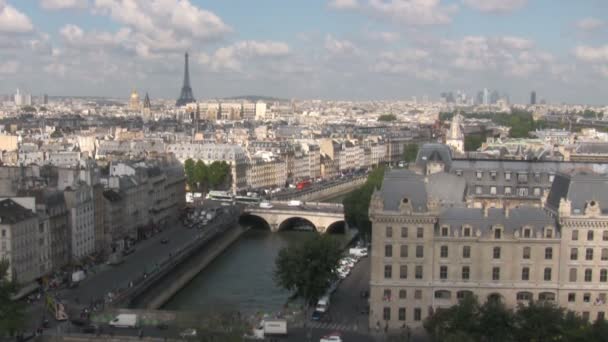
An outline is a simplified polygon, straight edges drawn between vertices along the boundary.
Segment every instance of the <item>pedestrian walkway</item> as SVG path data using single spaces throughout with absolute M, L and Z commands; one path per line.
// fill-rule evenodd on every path
M 335 331 L 346 331 L 355 332 L 359 331 L 359 327 L 355 323 L 349 322 L 328 322 L 316 321 L 312 321 L 307 323 L 307 327 L 315 329 L 323 329 Z M 303 328 L 303 322 L 293 323 L 292 326 L 299 328 Z

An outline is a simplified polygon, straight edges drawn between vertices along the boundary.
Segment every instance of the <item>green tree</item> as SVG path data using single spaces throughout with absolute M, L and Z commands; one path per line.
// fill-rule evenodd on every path
M 478 326 L 478 334 L 482 340 L 488 341 L 503 342 L 513 341 L 514 325 L 514 317 L 512 311 L 508 310 L 503 302 L 499 300 L 489 300 L 482 305 L 479 311 L 480 314 Z
M 418 145 L 414 143 L 409 143 L 411 144 L 407 144 L 404 146 L 404 150 L 403 159 L 408 162 L 412 162 L 415 161 L 418 153 L 418 149 L 419 149 Z
M 397 117 L 393 114 L 383 114 L 385 115 L 381 115 L 378 117 L 378 121 L 385 122 L 389 122 L 398 120 L 397 119 Z
M 28 113 L 33 113 L 37 112 L 36 108 L 32 106 L 26 105 L 21 108 L 22 111 Z
M 369 206 L 373 191 L 381 186 L 383 180 L 385 169 L 383 165 L 374 170 L 369 174 L 365 184 L 361 187 L 351 192 L 344 197 L 343 202 L 345 214 L 345 218 L 349 225 L 356 227 L 361 235 L 368 240 L 371 236 L 371 223 L 368 216 Z
M 0 262 L 0 337 L 8 334 L 12 336 L 19 330 L 24 329 L 25 319 L 24 309 L 22 303 L 17 301 L 13 301 L 12 297 L 17 294 L 19 289 L 16 283 L 8 279 L 9 275 L 9 262 L 4 260 Z
M 187 180 L 189 187 L 192 191 L 194 189 L 196 184 L 195 179 L 195 169 L 196 169 L 194 160 L 193 160 L 189 158 L 184 163 L 184 170 Z
M 332 282 L 337 280 L 336 270 L 341 256 L 341 250 L 339 242 L 329 235 L 315 235 L 299 244 L 286 247 L 280 250 L 275 261 L 274 279 L 277 285 L 291 292 L 293 299 L 302 299 L 305 303 L 305 313 L 307 318 L 308 308 L 316 304 L 318 300 L 325 294 Z
M 555 341 L 560 339 L 563 334 L 563 322 L 564 310 L 558 307 L 554 304 L 547 301 L 541 301 L 539 302 L 531 302 L 527 305 L 520 305 L 515 315 L 516 337 L 516 341 L 532 341 L 536 342 Z
M 60 130 L 56 129 L 51 133 L 50 137 L 53 138 L 59 138 L 63 137 L 63 133 Z
M 486 139 L 485 135 L 481 134 L 474 134 L 470 135 L 466 135 L 465 137 L 464 144 L 465 151 L 475 151 L 481 147 L 482 143 L 486 141 Z
M 209 175 L 209 171 L 207 166 L 202 160 L 198 160 L 195 164 L 193 174 L 194 178 L 193 176 L 194 182 L 198 185 L 199 189 L 201 187 L 205 188 L 208 183 Z

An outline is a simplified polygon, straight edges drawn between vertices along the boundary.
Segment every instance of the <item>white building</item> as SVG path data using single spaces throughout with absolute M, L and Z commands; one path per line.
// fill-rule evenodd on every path
M 460 154 L 464 154 L 464 134 L 461 126 L 463 117 L 460 114 L 456 114 L 453 118 L 451 123 L 450 128 L 446 136 L 446 145 L 450 146 L 450 147 L 454 153 Z
M 265 102 L 258 101 L 255 105 L 255 119 L 258 120 L 262 120 L 266 119 L 266 116 L 267 106 Z
M 71 239 L 71 256 L 73 260 L 77 260 L 91 254 L 95 251 L 94 207 L 92 195 L 92 188 L 83 182 L 75 184 L 73 188 L 69 187 L 65 189 L 64 194 L 67 207 L 70 213 L 69 219 L 69 223 Z

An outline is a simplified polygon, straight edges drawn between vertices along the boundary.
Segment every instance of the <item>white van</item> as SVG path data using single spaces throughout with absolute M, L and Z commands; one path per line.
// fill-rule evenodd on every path
M 121 328 L 133 328 L 137 327 L 137 315 L 135 314 L 119 314 L 111 321 L 109 323 L 110 326 Z
M 293 207 L 297 207 L 302 206 L 302 202 L 298 200 L 291 200 L 288 202 L 288 206 Z
M 315 309 L 315 311 L 322 312 L 320 313 L 324 313 L 329 309 L 330 301 L 330 297 L 329 295 L 325 295 L 318 300 L 317 305 Z
M 273 206 L 270 202 L 261 202 L 259 205 L 260 208 L 265 208 L 269 209 L 274 207 Z

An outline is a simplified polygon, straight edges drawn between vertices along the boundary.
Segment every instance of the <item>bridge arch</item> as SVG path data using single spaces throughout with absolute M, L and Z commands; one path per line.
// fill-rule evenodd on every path
M 334 234 L 342 234 L 346 233 L 346 224 L 345 220 L 338 220 L 328 225 L 325 231 L 325 233 Z
M 278 231 L 292 230 L 317 231 L 317 227 L 314 223 L 307 219 L 302 217 L 297 216 L 293 216 L 285 219 L 279 223 L 278 227 Z
M 247 213 L 243 213 L 239 218 L 239 224 L 243 226 L 249 226 L 255 229 L 270 230 L 271 230 L 271 226 L 269 222 L 264 218 L 260 216 L 253 214 Z

